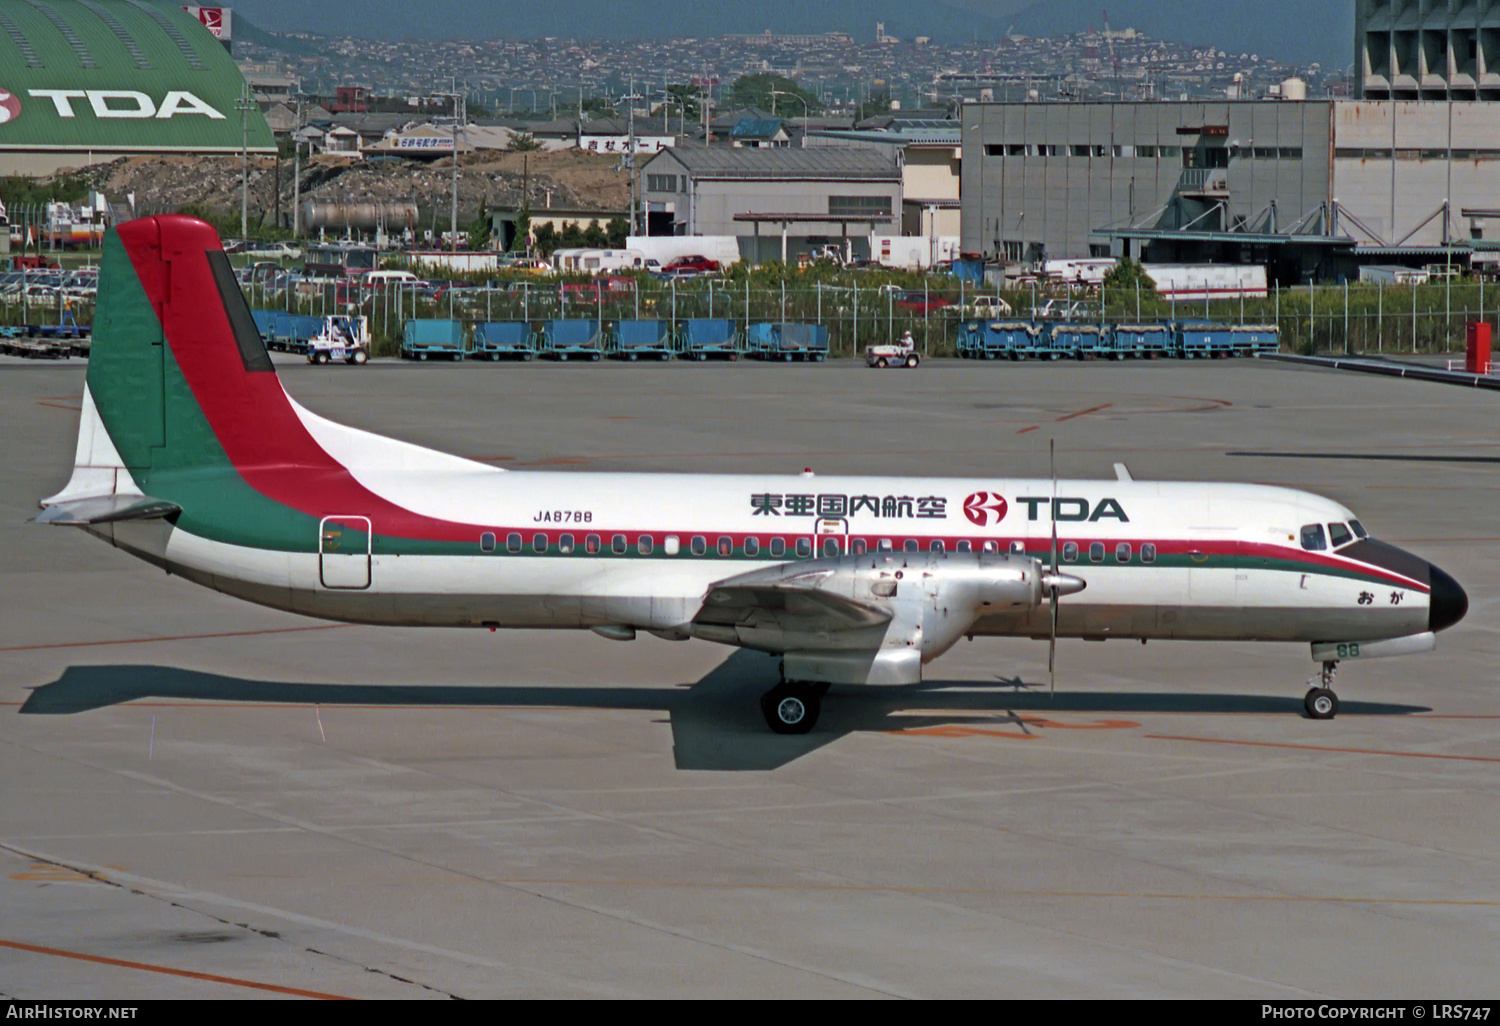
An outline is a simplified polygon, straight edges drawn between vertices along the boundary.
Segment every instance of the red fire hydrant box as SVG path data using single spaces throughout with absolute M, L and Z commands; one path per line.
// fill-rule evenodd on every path
M 1491 324 L 1486 323 L 1469 323 L 1467 327 L 1465 368 L 1468 373 L 1489 375 L 1491 367 Z

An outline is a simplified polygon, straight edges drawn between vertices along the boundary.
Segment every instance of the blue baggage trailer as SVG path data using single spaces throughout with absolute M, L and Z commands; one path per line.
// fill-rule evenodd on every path
M 1174 351 L 1175 339 L 1170 324 L 1121 324 L 1114 327 L 1114 352 L 1119 357 L 1130 357 L 1146 359 L 1155 359 L 1169 355 Z
M 507 359 L 532 360 L 535 355 L 535 336 L 530 323 L 522 321 L 505 321 L 501 322 L 482 322 L 475 325 L 472 334 L 472 354 L 474 358 L 495 361 Z
M 1047 346 L 1048 355 L 1055 359 L 1062 357 L 1078 359 L 1091 359 L 1106 352 L 1109 332 L 1103 325 L 1062 322 L 1050 325 L 1050 340 Z
M 673 349 L 671 322 L 666 320 L 619 320 L 609 340 L 610 355 L 615 358 L 630 360 L 645 358 L 654 358 L 664 361 L 670 359 Z
M 681 323 L 679 331 L 679 351 L 684 358 L 705 361 L 711 358 L 734 360 L 738 358 L 740 349 L 736 322 L 728 319 L 690 319 Z
M 1273 353 L 1279 351 L 1279 328 L 1275 325 L 1241 325 L 1233 328 L 1232 333 L 1235 354 L 1251 356 L 1261 353 Z
M 969 322 L 961 326 L 959 340 L 959 356 L 972 359 L 1005 359 L 1018 360 L 1032 354 L 1036 349 L 1041 332 L 1037 326 L 1024 322 Z
M 1235 350 L 1233 326 L 1201 322 L 1179 322 L 1176 334 L 1177 355 L 1184 359 L 1207 358 L 1225 358 L 1233 355 Z
M 308 341 L 318 335 L 322 330 L 324 319 L 318 316 L 289 313 L 284 311 L 254 311 L 253 315 L 268 349 L 305 354 Z M 263 313 L 266 326 L 261 327 Z
M 546 358 L 564 361 L 571 359 L 601 360 L 604 342 L 601 322 L 591 319 L 554 319 L 543 322 L 541 355 Z
M 405 322 L 401 352 L 402 358 L 424 360 L 434 357 L 445 357 L 455 361 L 462 361 L 465 355 L 463 325 L 459 320 L 435 319 L 410 319 Z
M 759 359 L 790 361 L 822 362 L 829 352 L 829 332 L 825 325 L 784 322 L 762 322 L 750 325 L 747 334 L 750 355 Z

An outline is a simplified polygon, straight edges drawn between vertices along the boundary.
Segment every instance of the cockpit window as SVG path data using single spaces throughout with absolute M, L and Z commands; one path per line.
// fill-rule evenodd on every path
M 1310 551 L 1323 551 L 1327 549 L 1327 544 L 1324 529 L 1321 524 L 1311 524 L 1301 527 L 1301 544 L 1304 549 Z
M 1331 544 L 1336 549 L 1353 542 L 1353 536 L 1347 527 L 1341 523 L 1330 523 L 1328 527 Z
M 1350 519 L 1349 526 L 1357 538 L 1364 539 L 1368 537 L 1368 533 L 1359 521 L 1355 519 Z

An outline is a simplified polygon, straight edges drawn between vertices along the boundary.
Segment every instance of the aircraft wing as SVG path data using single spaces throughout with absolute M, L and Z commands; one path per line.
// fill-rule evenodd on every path
M 63 501 L 47 504 L 33 522 L 65 526 L 81 526 L 122 521 L 165 518 L 181 512 L 181 507 L 173 503 L 140 495 L 124 494 L 112 494 Z
M 820 587 L 830 573 L 818 572 L 783 576 L 778 570 L 728 580 L 713 587 L 693 623 L 701 625 L 760 629 L 777 628 L 788 634 L 823 634 L 881 626 L 889 622 L 893 614 L 886 609 L 825 590 Z

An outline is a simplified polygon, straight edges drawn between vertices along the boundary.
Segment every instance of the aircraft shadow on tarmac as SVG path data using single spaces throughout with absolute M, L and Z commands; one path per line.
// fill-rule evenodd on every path
M 1024 729 L 1019 713 L 1268 713 L 1292 716 L 1303 714 L 1301 697 L 1131 692 L 1048 693 L 1019 679 L 988 681 L 929 681 L 914 687 L 839 686 L 826 698 L 818 728 L 803 737 L 770 734 L 759 712 L 758 697 L 778 682 L 775 660 L 757 653 L 737 651 L 695 684 L 650 687 L 582 686 L 336 684 L 260 681 L 157 665 L 98 665 L 69 667 L 57 681 L 35 688 L 19 711 L 31 715 L 69 715 L 145 699 L 285 704 L 446 707 L 474 706 L 659 710 L 667 714 L 673 732 L 675 765 L 684 770 L 768 770 L 780 767 L 854 732 L 895 731 L 969 724 Z M 1340 715 L 1403 715 L 1429 711 L 1426 707 L 1345 700 Z

